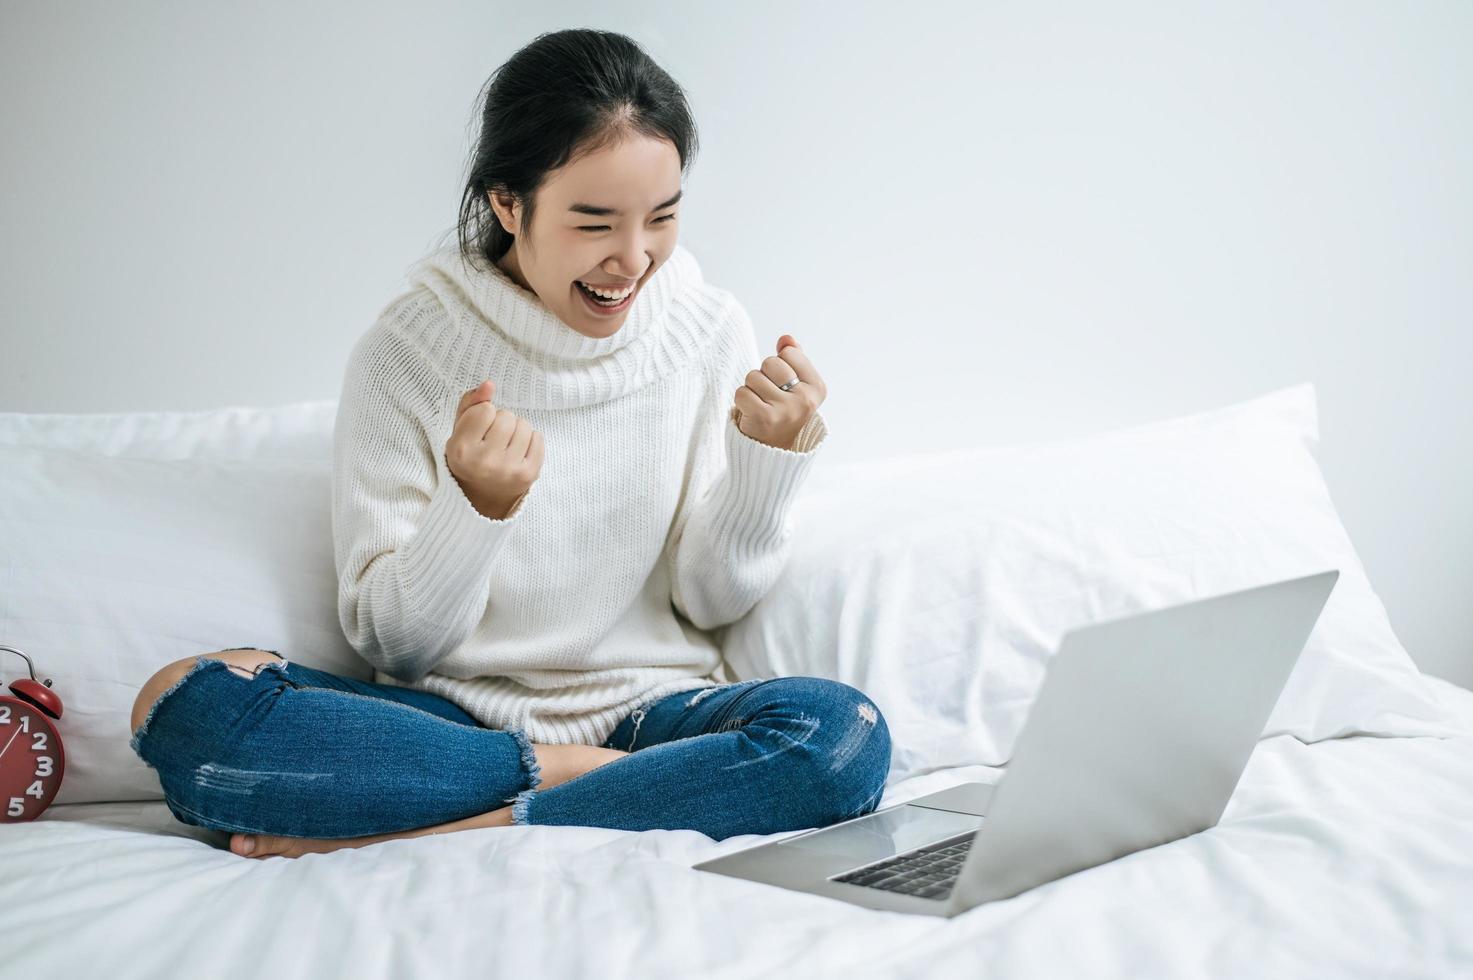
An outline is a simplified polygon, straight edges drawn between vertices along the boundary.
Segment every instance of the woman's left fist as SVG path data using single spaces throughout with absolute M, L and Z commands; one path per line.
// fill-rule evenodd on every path
M 736 390 L 734 399 L 735 417 L 739 430 L 750 438 L 776 448 L 790 450 L 800 432 L 813 416 L 826 398 L 826 385 L 792 335 L 782 335 L 777 342 L 777 355 L 766 357 L 760 368 L 749 372 L 744 386 Z M 800 382 L 785 392 L 781 386 L 796 379 Z

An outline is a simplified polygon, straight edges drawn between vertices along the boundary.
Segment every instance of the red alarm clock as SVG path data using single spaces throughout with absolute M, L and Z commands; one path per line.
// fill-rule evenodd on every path
M 9 686 L 14 697 L 0 695 L 0 823 L 16 823 L 34 820 L 52 803 L 61 785 L 64 771 L 64 754 L 62 742 L 52 719 L 58 719 L 63 713 L 62 701 L 50 688 L 52 681 L 37 682 L 31 660 L 20 650 L 0 644 L 0 650 L 15 653 L 26 660 L 31 676 L 14 682 Z

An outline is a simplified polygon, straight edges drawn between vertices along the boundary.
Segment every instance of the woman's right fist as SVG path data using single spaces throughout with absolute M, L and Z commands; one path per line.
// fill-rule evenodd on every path
M 542 435 L 510 410 L 496 408 L 492 402 L 496 385 L 489 380 L 463 394 L 458 405 L 453 429 L 445 448 L 446 463 L 467 498 L 478 512 L 493 520 L 502 520 L 538 478 L 543 460 Z

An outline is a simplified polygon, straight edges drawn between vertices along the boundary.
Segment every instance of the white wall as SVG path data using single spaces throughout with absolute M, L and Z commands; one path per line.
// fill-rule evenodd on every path
M 687 188 L 682 236 L 713 281 L 735 291 L 752 311 L 762 346 L 792 331 L 830 382 L 831 459 L 1062 437 L 1214 407 L 1308 379 L 1321 395 L 1322 464 L 1342 515 L 1399 634 L 1423 670 L 1473 687 L 1473 422 L 1468 383 L 1473 312 L 1473 6 L 1463 3 L 1279 2 L 1058 4 L 322 3 L 2 3 L 0 33 L 0 410 L 77 412 L 264 404 L 337 396 L 346 351 L 397 287 L 404 269 L 454 224 L 477 90 L 494 67 L 541 31 L 592 25 L 633 35 L 689 90 L 705 143 Z

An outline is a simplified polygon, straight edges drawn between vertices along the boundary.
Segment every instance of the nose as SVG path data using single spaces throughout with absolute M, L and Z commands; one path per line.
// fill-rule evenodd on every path
M 619 238 L 615 246 L 615 251 L 610 258 L 614 265 L 601 266 L 605 273 L 611 276 L 633 280 L 642 278 L 654 263 L 653 256 L 649 254 L 648 239 L 643 231 L 635 230 Z

